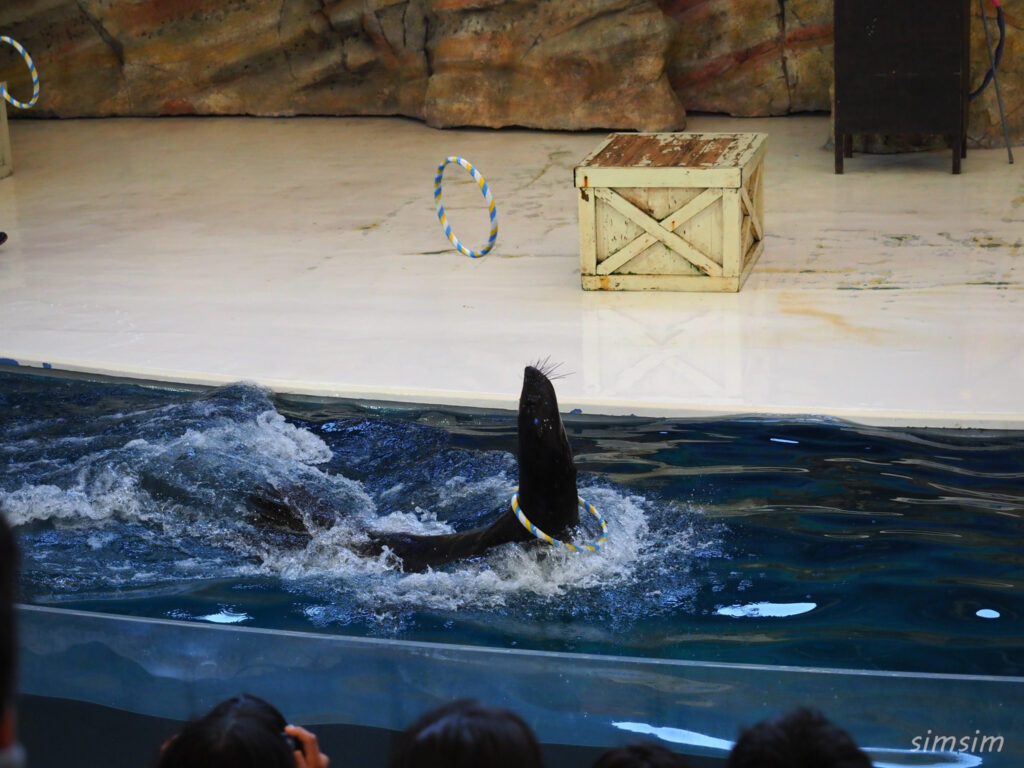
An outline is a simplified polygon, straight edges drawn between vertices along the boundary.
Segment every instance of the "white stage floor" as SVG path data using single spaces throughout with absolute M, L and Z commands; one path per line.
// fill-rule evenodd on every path
M 831 415 L 864 423 L 1024 428 L 1024 173 L 999 150 L 971 150 L 960 176 L 950 175 L 950 152 L 853 157 L 842 176 L 834 176 L 826 116 L 740 120 L 696 116 L 687 130 L 768 133 L 764 252 L 739 294 L 583 292 L 580 287 L 577 210 L 571 170 L 606 134 L 435 129 L 405 119 L 139 119 L 11 122 L 15 175 L 0 181 L 0 226 L 11 238 L 0 250 L 0 357 L 24 365 L 191 383 L 260 382 L 275 390 L 318 395 L 515 408 L 524 364 L 549 357 L 568 375 L 556 382 L 562 410 L 581 408 L 585 413 L 679 415 L 740 414 Z M 435 167 L 449 154 L 462 155 L 480 167 L 494 191 L 501 228 L 494 253 L 473 261 L 451 249 L 437 222 L 432 196 Z M 473 248 L 486 240 L 486 208 L 467 173 L 449 165 L 443 194 L 455 232 Z

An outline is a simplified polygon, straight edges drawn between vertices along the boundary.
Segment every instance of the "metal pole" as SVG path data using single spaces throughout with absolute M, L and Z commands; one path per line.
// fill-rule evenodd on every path
M 1014 161 L 1011 147 L 1011 143 L 999 85 L 995 62 L 991 44 L 990 34 L 987 23 L 984 0 L 979 0 L 982 22 L 985 34 L 986 42 L 986 46 L 988 51 L 1001 121 L 1004 138 L 1008 154 L 1009 163 L 1013 165 Z

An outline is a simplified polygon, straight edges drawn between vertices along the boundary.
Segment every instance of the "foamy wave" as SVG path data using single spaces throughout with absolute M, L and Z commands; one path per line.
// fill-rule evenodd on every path
M 333 454 L 325 442 L 314 434 L 288 423 L 281 414 L 271 410 L 258 414 L 254 420 L 246 422 L 228 421 L 200 429 L 189 428 L 178 438 L 155 444 L 134 440 L 125 447 L 149 450 L 156 454 L 175 454 L 183 451 L 221 453 L 232 452 L 238 462 L 260 464 L 275 463 L 315 465 L 329 462 Z
M 385 556 L 371 565 L 363 558 L 338 560 L 337 553 L 331 553 L 332 564 L 364 573 L 370 570 L 389 574 L 389 578 L 370 583 L 358 598 L 364 605 L 377 609 L 450 611 L 466 608 L 480 609 L 502 607 L 524 595 L 555 599 L 571 591 L 606 588 L 632 580 L 638 568 L 644 567 L 642 552 L 648 532 L 643 499 L 604 488 L 592 488 L 584 492 L 608 520 L 609 540 L 599 552 L 574 552 L 541 544 L 522 546 L 511 544 L 496 548 L 482 557 L 419 573 L 405 573 L 394 567 L 399 564 Z M 330 572 L 324 565 L 308 562 L 305 574 Z M 595 524 L 580 534 L 578 541 L 597 538 Z M 411 521 L 405 515 L 404 525 L 396 526 L 396 530 L 413 530 Z M 333 573 L 340 579 L 347 575 L 341 570 Z M 303 571 L 291 571 L 296 576 Z
M 454 529 L 448 524 L 438 520 L 436 512 L 416 507 L 413 512 L 394 512 L 377 518 L 371 521 L 371 525 L 374 531 L 380 533 L 410 533 L 422 535 L 431 535 L 452 533 Z
M 307 464 L 322 464 L 330 461 L 332 457 L 332 450 L 323 440 L 307 430 L 288 423 L 282 415 L 273 410 L 268 410 L 258 415 L 256 419 L 257 426 L 255 447 L 261 455 L 276 455 L 278 459 L 301 462 Z
M 44 520 L 81 520 L 94 522 L 106 520 L 115 516 L 125 519 L 140 518 L 141 507 L 136 484 L 133 478 L 122 475 L 107 467 L 102 467 L 94 478 L 87 469 L 78 473 L 75 484 L 69 489 L 50 484 L 31 485 L 0 496 L 0 508 L 11 525 L 16 526 Z
M 580 490 L 608 521 L 608 538 L 599 553 L 574 552 L 537 542 L 496 547 L 481 556 L 420 573 L 405 573 L 400 559 L 386 551 L 373 557 L 360 554 L 371 533 L 441 534 L 489 523 L 507 509 L 516 481 L 516 460 L 510 452 L 463 450 L 432 428 L 367 420 L 351 431 L 338 421 L 336 454 L 318 434 L 291 423 L 274 410 L 262 390 L 238 385 L 174 405 L 109 416 L 102 427 L 89 420 L 74 450 L 52 453 L 40 443 L 14 456 L 37 463 L 30 472 L 5 476 L 25 486 L 0 493 L 0 511 L 16 526 L 30 525 L 33 547 L 25 554 L 34 592 L 45 600 L 123 590 L 139 595 L 191 590 L 182 584 L 238 579 L 267 580 L 301 596 L 302 609 L 316 623 L 364 621 L 385 634 L 428 614 L 478 611 L 519 621 L 538 608 L 602 615 L 630 610 L 645 616 L 650 608 L 686 599 L 686 564 L 693 546 L 685 515 L 614 487 L 590 486 Z M 310 534 L 293 525 L 286 513 L 257 512 L 248 495 L 278 489 L 304 518 Z M 673 592 L 666 598 L 644 586 L 649 573 L 672 573 Z M 592 542 L 602 534 L 596 522 L 584 512 L 573 542 Z M 648 521 L 667 516 L 682 523 L 652 536 Z M 368 468 L 360 455 L 365 442 L 379 462 Z M 404 450 L 393 461 L 386 458 L 398 438 Z
M 87 495 L 77 488 L 67 490 L 53 485 L 42 485 L 23 488 L 0 497 L 0 507 L 10 525 L 16 526 L 24 525 L 37 520 L 76 519 L 102 520 L 110 516 L 111 512 L 109 508 L 99 509 L 94 505 Z
M 270 549 L 263 554 L 259 570 L 300 584 L 317 583 L 319 592 L 337 592 L 339 602 L 361 606 L 358 613 L 370 618 L 381 630 L 397 629 L 412 613 L 422 611 L 505 610 L 528 598 L 543 601 L 558 600 L 572 593 L 597 593 L 633 583 L 638 571 L 648 567 L 652 557 L 644 498 L 606 488 L 584 489 L 585 497 L 597 506 L 608 521 L 609 539 L 599 552 L 575 552 L 542 544 L 504 545 L 475 558 L 418 573 L 404 573 L 399 560 L 387 552 L 375 557 L 362 556 L 352 550 L 368 540 L 365 531 L 344 520 L 330 530 L 319 532 L 300 550 L 285 552 Z M 437 521 L 432 513 L 419 510 L 412 513 L 395 513 L 373 521 L 373 529 L 423 533 L 451 532 L 451 527 Z M 304 609 L 311 620 L 318 624 L 352 621 L 352 611 L 329 604 Z M 577 541 L 592 540 L 601 534 L 594 523 L 575 537 Z M 672 546 L 686 547 L 687 532 L 679 531 Z

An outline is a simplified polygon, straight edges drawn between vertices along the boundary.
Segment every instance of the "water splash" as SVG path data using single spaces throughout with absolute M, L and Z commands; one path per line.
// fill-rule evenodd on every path
M 303 613 L 320 626 L 370 620 L 382 627 L 401 625 L 415 615 L 495 611 L 525 620 L 536 611 L 558 608 L 569 615 L 627 615 L 657 610 L 665 591 L 641 587 L 644 597 L 637 603 L 641 572 L 666 573 L 672 560 L 690 551 L 692 530 L 685 525 L 652 540 L 648 523 L 650 504 L 641 496 L 599 484 L 580 488 L 609 521 L 609 540 L 599 553 L 574 553 L 537 543 L 528 546 L 506 545 L 477 558 L 421 573 L 404 573 L 398 560 L 388 554 L 368 558 L 354 553 L 371 531 L 442 533 L 485 523 L 502 513 L 516 481 L 515 459 L 506 451 L 472 451 L 452 446 L 451 435 L 434 425 L 359 419 L 329 421 L 316 431 L 288 420 L 274 409 L 268 393 L 254 386 L 234 385 L 203 396 L 145 409 L 118 410 L 75 423 L 64 418 L 60 430 L 72 433 L 42 449 L 42 434 L 54 428 L 52 422 L 20 423 L 5 450 L 20 459 L 16 472 L 4 473 L 0 509 L 30 539 L 25 558 L 26 587 L 38 602 L 122 595 L 159 595 L 181 590 L 181 580 L 274 579 L 303 601 Z M 259 487 L 297 487 L 325 501 L 335 515 L 328 520 L 310 520 L 311 535 L 262 529 L 254 520 L 246 496 Z M 354 479 L 388 447 L 388 471 Z M 596 527 L 587 518 L 578 533 L 580 540 L 596 538 Z M 203 621 L 220 613 L 188 614 Z
M 221 615 L 252 626 L 514 647 L 711 660 L 1020 675 L 1020 534 L 1024 434 L 971 431 L 883 431 L 826 420 L 740 420 L 707 422 L 568 416 L 565 421 L 580 472 L 580 491 L 609 520 L 609 542 L 599 553 L 570 553 L 535 543 L 495 548 L 481 557 L 410 575 L 387 553 L 369 559 L 356 553 L 371 531 L 447 532 L 483 525 L 505 511 L 517 478 L 514 416 L 412 407 L 400 410 L 365 403 L 296 406 L 251 385 L 236 385 L 200 394 L 18 377 L 0 389 L 0 511 L 13 522 L 23 545 L 21 600 L 208 622 Z M 257 521 L 247 496 L 259 488 L 298 489 L 324 503 L 304 516 L 308 533 Z M 597 526 L 585 515 L 577 540 L 594 540 Z

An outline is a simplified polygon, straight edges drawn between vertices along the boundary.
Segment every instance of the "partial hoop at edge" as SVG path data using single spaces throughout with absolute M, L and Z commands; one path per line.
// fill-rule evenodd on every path
M 12 105 L 21 109 L 28 109 L 35 105 L 38 98 L 40 90 L 39 78 L 38 73 L 32 59 L 26 50 L 19 42 L 8 36 L 2 35 L 0 38 L 0 42 L 4 42 L 9 44 L 22 55 L 29 69 L 32 78 L 33 88 L 32 99 L 28 102 L 22 102 L 10 95 L 5 85 L 0 85 L 0 94 Z
M 465 255 L 475 259 L 487 254 L 493 247 L 497 237 L 498 227 L 496 206 L 489 187 L 480 172 L 470 163 L 461 157 L 449 156 L 438 166 L 434 186 L 434 197 L 437 207 L 437 214 L 445 234 L 456 249 Z M 444 208 L 441 202 L 442 190 L 442 179 L 446 164 L 454 162 L 466 169 L 477 183 L 487 203 L 491 227 L 487 244 L 481 251 L 475 251 L 464 246 L 454 234 L 450 225 L 447 220 Z

